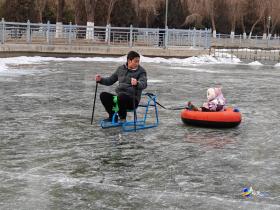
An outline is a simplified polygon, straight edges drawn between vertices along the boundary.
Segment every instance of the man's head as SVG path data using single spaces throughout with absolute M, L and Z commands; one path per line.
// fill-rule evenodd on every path
M 138 68 L 140 61 L 140 56 L 137 52 L 133 51 L 130 51 L 127 55 L 127 65 L 129 69 L 136 70 Z

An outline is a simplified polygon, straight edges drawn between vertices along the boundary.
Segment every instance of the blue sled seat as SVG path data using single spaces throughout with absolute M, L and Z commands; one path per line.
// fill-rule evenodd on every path
M 159 123 L 158 113 L 157 102 L 157 96 L 151 93 L 144 93 L 141 98 L 141 102 L 138 106 L 136 110 L 136 117 L 132 120 L 128 120 L 125 122 L 119 122 L 118 119 L 118 114 L 116 111 L 114 114 L 111 122 L 101 121 L 101 127 L 104 128 L 119 127 L 121 126 L 123 131 L 126 132 L 134 131 L 139 130 L 150 128 L 157 127 Z M 132 112 L 135 110 L 130 110 L 127 112 Z

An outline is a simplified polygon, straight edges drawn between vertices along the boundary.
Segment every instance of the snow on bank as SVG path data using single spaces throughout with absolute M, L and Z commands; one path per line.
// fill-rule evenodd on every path
M 47 57 L 35 56 L 33 57 L 21 56 L 19 57 L 0 58 L 0 72 L 2 72 L 9 69 L 10 66 L 15 67 L 19 65 L 37 64 L 42 63 L 54 61 L 59 61 L 66 62 L 64 61 L 79 62 L 118 62 L 122 63 L 126 62 L 126 56 L 116 57 L 86 57 L 88 58 L 74 57 L 65 58 Z M 221 58 L 216 58 L 212 56 L 208 55 L 204 55 L 196 57 L 182 58 L 171 58 L 151 57 L 141 56 L 141 62 L 146 63 L 164 63 L 172 65 L 172 64 L 177 65 L 186 65 L 201 64 L 199 65 L 208 64 L 236 64 L 242 62 L 237 58 L 226 54 Z
M 255 61 L 250 63 L 247 65 L 256 66 L 262 66 L 263 64 L 258 61 Z

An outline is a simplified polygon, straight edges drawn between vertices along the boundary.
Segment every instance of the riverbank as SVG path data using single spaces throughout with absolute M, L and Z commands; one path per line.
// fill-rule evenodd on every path
M 36 54 L 44 55 L 48 55 L 48 54 L 65 57 L 70 56 L 94 56 L 98 55 L 107 56 L 121 56 L 127 54 L 127 51 L 134 50 L 140 53 L 145 56 L 154 57 L 179 57 L 183 58 L 195 56 L 204 55 L 209 53 L 209 49 L 195 48 L 177 47 L 167 48 L 167 49 L 156 47 L 139 47 L 109 46 L 98 46 L 68 45 L 53 45 L 31 44 L 2 44 L 0 47 L 0 57 L 7 57 L 12 56 Z
M 188 47 L 173 47 L 163 48 L 156 46 L 139 46 L 133 47 L 114 45 L 106 46 L 108 45 L 64 45 L 60 44 L 54 45 L 40 44 L 36 44 L 11 43 L 0 45 L 0 57 L 30 56 L 39 56 L 66 57 L 93 57 L 97 56 L 106 57 L 117 57 L 125 55 L 129 50 L 134 50 L 140 53 L 141 55 L 149 57 L 181 58 L 185 58 L 211 54 L 215 57 L 223 58 L 229 56 L 238 58 L 242 60 L 264 61 L 275 62 L 280 62 L 280 51 L 273 49 L 264 49 L 234 48 L 218 48 L 212 47 L 209 49 L 198 48 Z

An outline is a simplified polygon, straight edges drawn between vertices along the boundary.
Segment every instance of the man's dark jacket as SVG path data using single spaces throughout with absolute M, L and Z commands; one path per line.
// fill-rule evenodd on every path
M 147 86 L 147 77 L 145 69 L 139 65 L 137 69 L 135 70 L 128 69 L 127 65 L 121 65 L 110 77 L 102 78 L 100 82 L 101 84 L 109 86 L 114 84 L 114 83 L 118 81 L 120 83 L 119 84 L 116 88 L 116 92 L 118 95 L 121 94 L 125 94 L 133 98 L 135 93 L 134 92 L 134 88 L 131 84 L 131 78 L 137 79 L 138 82 L 135 91 L 136 89 L 136 98 L 138 102 L 140 102 L 142 90 L 146 88 Z

